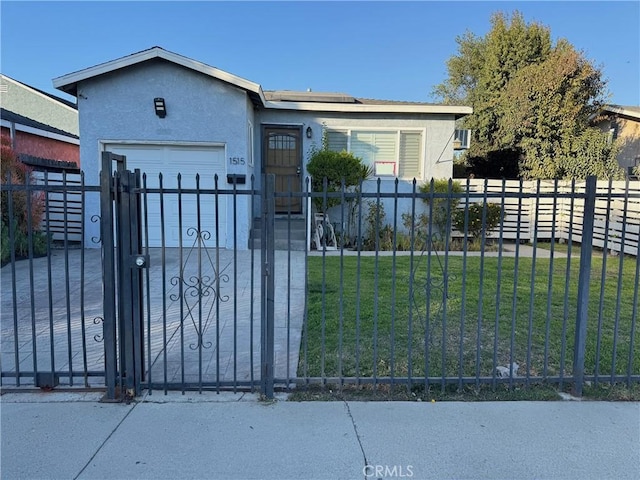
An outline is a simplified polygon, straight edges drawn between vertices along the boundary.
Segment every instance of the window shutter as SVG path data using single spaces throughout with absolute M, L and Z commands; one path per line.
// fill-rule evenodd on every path
M 377 132 L 374 134 L 375 160 L 378 162 L 397 162 L 397 132 Z
M 399 176 L 406 179 L 420 178 L 422 158 L 422 132 L 401 132 L 400 137 L 400 143 Z
M 382 132 L 352 131 L 351 138 L 351 152 L 356 156 L 362 158 L 364 163 L 371 166 L 375 166 L 376 162 L 389 163 L 395 163 L 397 156 L 396 146 L 397 132 Z
M 373 142 L 373 134 L 366 132 L 360 132 L 352 131 L 351 138 L 351 153 L 355 156 L 361 158 L 364 164 L 367 165 L 373 166 L 375 160 Z
M 335 151 L 339 152 L 344 150 L 348 150 L 348 139 L 346 131 L 328 130 L 326 134 L 327 142 L 327 146 L 328 150 Z

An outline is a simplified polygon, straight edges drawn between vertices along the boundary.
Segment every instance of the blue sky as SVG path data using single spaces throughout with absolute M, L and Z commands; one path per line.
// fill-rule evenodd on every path
M 446 60 L 456 52 L 455 38 L 468 30 L 481 36 L 488 32 L 492 12 L 520 10 L 528 21 L 537 21 L 550 27 L 553 38 L 564 37 L 603 70 L 608 82 L 611 103 L 640 106 L 640 2 L 512 2 L 161 2 L 38 2 L 1 0 L 0 72 L 20 81 L 67 98 L 52 87 L 52 78 L 82 69 L 157 45 L 261 84 L 264 90 L 279 89 L 345 92 L 360 97 L 413 101 L 435 101 L 430 95 L 432 87 L 446 78 Z

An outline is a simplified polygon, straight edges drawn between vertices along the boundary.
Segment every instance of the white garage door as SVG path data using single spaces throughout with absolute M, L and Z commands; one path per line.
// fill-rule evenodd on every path
M 200 176 L 200 189 L 214 189 L 214 174 L 219 174 L 218 188 L 227 189 L 226 178 L 224 147 L 107 144 L 104 149 L 113 153 L 126 156 L 128 169 L 132 171 L 137 168 L 146 174 L 147 188 L 159 188 L 159 174 L 162 173 L 163 189 L 174 189 L 178 187 L 178 174 L 181 174 L 181 189 L 192 189 L 196 187 L 196 173 Z M 162 227 L 165 235 L 165 246 L 170 247 L 180 246 L 180 218 L 182 222 L 182 245 L 188 247 L 194 244 L 198 227 L 198 200 L 196 195 L 183 193 L 180 202 L 177 194 L 165 194 L 163 195 L 164 207 L 164 228 L 161 218 L 160 194 L 147 194 L 149 246 L 157 247 L 162 245 Z M 218 195 L 217 209 L 214 194 L 200 194 L 200 231 L 207 232 L 211 237 L 205 240 L 207 246 L 214 247 L 216 243 L 216 216 L 220 239 L 219 246 L 225 248 L 227 215 L 226 200 L 223 195 Z

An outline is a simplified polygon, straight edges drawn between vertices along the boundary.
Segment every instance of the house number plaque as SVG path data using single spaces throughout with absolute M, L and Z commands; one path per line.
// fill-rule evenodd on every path
M 232 165 L 245 165 L 245 158 L 243 157 L 229 157 L 229 164 Z

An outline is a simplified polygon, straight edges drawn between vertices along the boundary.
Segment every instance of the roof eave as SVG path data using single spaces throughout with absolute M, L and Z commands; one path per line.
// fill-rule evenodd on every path
M 301 102 L 281 101 L 267 101 L 265 107 L 269 109 L 326 112 L 357 113 L 395 113 L 406 114 L 410 113 L 427 114 L 450 114 L 454 115 L 458 118 L 468 115 L 472 113 L 472 108 L 465 106 L 425 105 L 406 105 L 374 104 L 355 104 L 333 103 Z
M 149 60 L 160 58 L 204 74 L 225 82 L 254 94 L 264 105 L 266 101 L 261 86 L 258 84 L 195 60 L 170 52 L 158 47 L 154 47 L 147 50 L 62 76 L 53 79 L 53 87 L 77 97 L 77 84 L 82 81 Z
M 623 106 L 614 106 L 610 105 L 603 108 L 603 111 L 617 114 L 622 115 L 636 119 L 640 121 L 640 112 L 626 108 Z
M 4 119 L 0 119 L 0 125 L 5 128 L 15 128 L 16 131 L 22 132 L 71 144 L 79 146 L 79 137 L 72 134 L 63 135 L 63 134 L 53 132 L 36 127 L 23 124 L 19 122 L 14 122 Z

